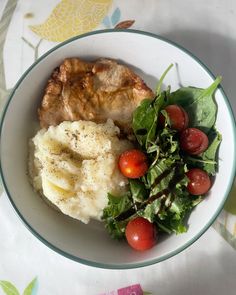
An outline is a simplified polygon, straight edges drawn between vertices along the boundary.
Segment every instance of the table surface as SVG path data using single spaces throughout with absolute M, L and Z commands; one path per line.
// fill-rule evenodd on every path
M 236 2 L 232 0 L 197 0 L 131 0 L 127 1 L 97 0 L 84 1 L 80 0 L 43 0 L 39 1 L 23 0 L 0 0 L 0 85 L 1 107 L 11 89 L 22 74 L 38 57 L 61 41 L 68 37 L 58 22 L 57 15 L 62 14 L 64 18 L 72 19 L 71 15 L 77 13 L 81 16 L 90 4 L 91 6 L 86 13 L 91 16 L 89 25 L 82 24 L 78 29 L 74 23 L 69 21 L 68 25 L 71 30 L 68 34 L 73 34 L 77 29 L 77 34 L 90 30 L 102 28 L 112 28 L 122 21 L 135 20 L 131 28 L 152 32 L 177 42 L 195 54 L 215 73 L 223 76 L 222 84 L 229 98 L 234 111 L 236 114 L 236 102 L 235 98 L 236 88 L 235 78 L 236 68 Z M 53 295 L 70 294 L 93 295 L 114 290 L 133 284 L 140 283 L 143 289 L 154 295 L 177 294 L 223 294 L 232 295 L 236 294 L 236 257 L 235 253 L 236 243 L 236 189 L 234 189 L 226 206 L 214 225 L 201 238 L 185 251 L 172 258 L 158 264 L 140 269 L 126 270 L 108 270 L 98 269 L 79 264 L 61 256 L 48 248 L 39 241 L 27 230 L 13 210 L 5 193 L 0 196 L 0 286 L 6 286 L 0 289 L 0 294 L 22 294 L 31 281 L 36 278 L 24 294 Z M 101 19 L 96 18 L 92 13 L 96 13 L 96 9 L 100 9 Z M 59 26 L 57 32 L 53 31 L 54 26 Z M 75 10 L 72 5 L 77 5 Z

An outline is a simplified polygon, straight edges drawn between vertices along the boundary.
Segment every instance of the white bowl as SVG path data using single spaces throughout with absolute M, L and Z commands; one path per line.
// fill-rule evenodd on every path
M 158 36 L 143 32 L 128 30 L 108 30 L 94 32 L 73 38 L 55 47 L 40 58 L 29 68 L 16 85 L 9 99 L 2 118 L 1 127 L 1 173 L 5 189 L 15 210 L 30 231 L 47 246 L 61 254 L 76 261 L 89 265 L 106 268 L 131 268 L 144 266 L 162 261 L 180 252 L 190 245 L 200 237 L 213 222 L 221 210 L 230 190 L 235 173 L 235 125 L 233 115 L 228 101 L 222 89 L 217 90 L 215 96 L 218 107 L 216 126 L 223 137 L 219 152 L 219 170 L 212 188 L 208 196 L 192 213 L 188 221 L 189 227 L 188 232 L 180 235 L 171 235 L 160 240 L 153 249 L 143 252 L 137 252 L 133 250 L 124 242 L 118 242 L 111 239 L 101 223 L 92 221 L 88 226 L 59 213 L 47 205 L 33 190 L 27 175 L 28 140 L 33 136 L 38 128 L 37 109 L 41 99 L 46 82 L 54 68 L 60 64 L 64 58 L 77 56 L 88 60 L 100 57 L 107 57 L 117 59 L 133 67 L 135 71 L 143 77 L 150 87 L 154 88 L 157 80 L 168 66 L 172 63 L 178 65 L 169 72 L 164 81 L 165 85 L 171 85 L 173 91 L 178 88 L 180 83 L 185 86 L 207 87 L 213 82 L 214 76 L 203 63 L 182 47 Z

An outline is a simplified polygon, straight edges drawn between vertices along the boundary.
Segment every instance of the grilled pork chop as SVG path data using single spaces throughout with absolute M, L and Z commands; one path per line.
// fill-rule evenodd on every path
M 87 62 L 83 61 L 78 58 L 70 58 L 64 60 L 60 67 L 55 69 L 47 85 L 41 106 L 38 111 L 41 127 L 47 128 L 51 125 L 55 126 L 64 121 L 89 120 L 99 123 L 103 122 L 110 118 L 120 127 L 123 132 L 127 134 L 131 133 L 132 113 L 144 98 L 153 98 L 154 95 L 151 89 L 147 87 L 143 80 L 126 66 L 119 64 L 115 61 L 110 59 L 100 59 L 94 62 Z

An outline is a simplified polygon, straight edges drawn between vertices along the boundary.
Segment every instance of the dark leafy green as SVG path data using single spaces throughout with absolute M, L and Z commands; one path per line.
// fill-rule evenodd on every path
M 173 66 L 173 64 L 169 64 L 171 65 L 165 70 L 160 79 L 157 85 L 156 90 L 156 97 L 158 97 L 161 93 L 161 89 L 164 79 L 165 78 L 167 74 Z
M 186 158 L 186 162 L 190 164 L 192 166 L 200 168 L 204 170 L 209 174 L 214 176 L 216 173 L 218 169 L 217 154 L 219 146 L 222 140 L 222 136 L 219 133 L 215 128 L 213 128 L 208 132 L 209 145 L 208 149 L 199 156 L 193 157 L 187 156 Z
M 134 203 L 137 202 L 139 203 L 144 201 L 148 197 L 149 193 L 145 186 L 145 185 L 142 181 L 133 179 L 131 179 L 129 180 L 131 195 Z
M 160 215 L 156 216 L 155 222 L 156 222 L 160 230 L 165 232 L 169 234 L 172 232 L 177 233 L 175 234 L 180 234 L 187 231 L 186 220 L 192 209 L 196 206 L 203 200 L 203 196 L 190 196 L 187 192 L 186 190 L 185 190 L 177 192 L 176 190 L 176 195 L 170 209 L 165 212 L 164 219 L 163 217 L 162 219 Z
M 108 193 L 108 206 L 104 209 L 103 216 L 104 218 L 108 217 L 112 217 L 114 218 L 118 216 L 124 211 L 130 208 L 132 205 L 130 198 L 130 194 L 128 194 L 121 196 L 118 197 Z
M 214 94 L 217 88 L 221 81 L 221 77 L 217 77 L 215 81 L 208 88 L 204 89 L 197 88 L 193 87 L 185 87 L 181 88 L 174 92 L 170 94 L 169 99 L 169 104 L 177 104 L 183 106 L 189 116 L 190 120 L 190 126 L 198 128 L 208 134 L 211 129 L 215 123 L 217 111 L 217 106 L 214 98 Z
M 147 181 L 149 185 L 150 191 L 150 196 L 156 195 L 156 194 L 161 192 L 169 187 L 171 181 L 175 175 L 175 170 L 173 166 L 174 161 L 170 161 L 167 159 L 161 159 L 157 164 L 148 171 L 147 176 Z
M 166 102 L 170 92 L 169 88 L 165 91 L 161 92 L 162 83 L 166 75 L 173 65 L 172 63 L 166 70 L 161 77 L 157 86 L 156 93 L 156 100 L 149 99 L 143 100 L 140 105 L 133 113 L 133 118 L 132 127 L 137 140 L 142 147 L 148 149 L 149 145 L 155 140 L 155 136 L 156 132 L 158 116 L 159 112 Z
M 149 204 L 142 210 L 140 210 L 136 213 L 140 216 L 145 218 L 151 222 L 154 222 L 156 216 L 160 210 L 162 201 L 162 198 L 154 200 L 151 204 Z
M 217 110 L 217 106 L 214 97 L 214 93 L 221 80 L 221 77 L 217 77 L 213 84 L 206 89 L 202 89 L 193 87 L 183 87 L 171 93 L 169 86 L 166 91 L 161 91 L 162 83 L 164 78 L 172 65 L 164 72 L 161 78 L 156 89 L 156 96 L 154 100 L 148 99 L 144 100 L 134 112 L 132 124 L 133 130 L 141 149 L 146 152 L 150 165 L 146 175 L 139 179 L 129 181 L 129 193 L 121 197 L 117 197 L 110 194 L 108 195 L 109 201 L 108 205 L 104 210 L 103 218 L 107 228 L 112 237 L 117 238 L 123 238 L 125 233 L 125 228 L 129 220 L 137 216 L 141 216 L 152 222 L 156 223 L 159 230 L 169 233 L 173 232 L 177 234 L 185 232 L 187 228 L 186 222 L 191 210 L 203 200 L 204 196 L 191 196 L 187 190 L 188 180 L 186 173 L 191 167 L 199 167 L 211 175 L 215 175 L 217 171 L 217 153 L 221 140 L 221 136 L 214 126 L 216 120 Z M 201 129 L 208 135 L 209 143 L 209 147 L 205 152 L 198 156 L 191 156 L 187 155 L 181 151 L 179 141 L 179 133 L 175 130 L 171 129 L 170 122 L 167 112 L 163 109 L 170 104 L 177 104 L 182 106 L 188 114 L 190 119 L 189 127 L 195 127 Z M 160 114 L 164 115 L 165 121 L 164 127 L 159 125 L 158 120 Z
M 159 228 L 160 229 L 165 232 L 169 234 L 170 234 L 173 232 L 176 234 L 180 234 L 186 232 L 187 230 L 187 228 L 185 224 L 185 220 L 182 216 L 182 218 L 175 214 L 170 212 L 168 212 L 165 219 L 164 220 L 160 220 L 157 218 L 155 222 L 156 222 Z
M 147 137 L 149 132 L 149 138 L 150 140 L 154 139 L 155 133 L 156 119 L 157 121 L 155 110 L 152 105 L 153 103 L 151 99 L 147 99 L 142 101 L 139 107 L 134 111 L 133 118 L 133 122 L 132 127 L 133 125 L 133 130 L 138 141 L 141 146 L 145 146 Z
M 112 194 L 108 193 L 108 206 L 104 209 L 102 218 L 105 222 L 105 225 L 108 231 L 112 238 L 119 239 L 123 237 L 124 236 L 125 228 L 127 222 L 118 222 L 116 219 L 117 215 L 118 216 L 123 212 L 131 208 L 132 204 L 130 197 L 130 194 L 125 194 L 127 195 L 116 197 L 118 196 L 113 196 Z
M 124 238 L 125 234 L 125 230 L 127 223 L 127 221 L 122 221 L 124 222 L 118 221 L 115 219 L 110 217 L 108 218 L 104 218 L 105 220 L 105 226 L 110 236 L 114 239 L 120 239 Z

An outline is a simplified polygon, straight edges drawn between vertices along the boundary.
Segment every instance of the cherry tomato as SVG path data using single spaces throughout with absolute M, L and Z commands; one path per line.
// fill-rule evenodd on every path
M 196 128 L 188 128 L 183 131 L 182 132 L 180 136 L 180 145 L 181 149 L 188 153 L 192 155 L 198 155 L 205 151 L 208 147 L 208 142 L 209 144 L 208 138 L 206 134 L 200 130 Z
M 209 175 L 204 171 L 200 169 L 196 168 L 192 169 L 190 169 L 186 174 L 189 179 L 189 182 L 187 188 L 190 194 L 195 195 L 199 195 L 207 193 L 211 186 L 211 183 Z
M 146 219 L 141 217 L 138 217 L 130 221 L 126 227 L 126 229 L 125 233 L 128 244 L 133 248 L 140 251 L 146 250 L 151 248 L 155 245 L 157 237 L 157 233 L 155 225 L 151 223 Z
M 137 178 L 141 177 L 147 172 L 148 168 L 147 158 L 145 154 L 141 151 L 136 149 L 131 149 L 133 150 L 128 150 L 122 153 L 119 158 L 119 164 L 118 162 L 119 168 L 120 170 L 123 175 L 129 178 Z
M 187 113 L 186 112 L 181 106 L 175 105 L 168 105 L 164 110 L 166 111 L 169 117 L 171 124 L 171 128 L 172 128 L 178 131 L 181 131 L 187 128 L 189 122 L 189 118 Z M 165 119 L 163 115 L 161 113 L 159 120 L 160 123 L 163 127 L 164 125 Z

